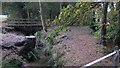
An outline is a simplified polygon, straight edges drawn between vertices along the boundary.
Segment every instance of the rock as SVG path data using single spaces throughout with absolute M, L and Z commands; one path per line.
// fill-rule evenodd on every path
M 26 39 L 25 36 L 15 35 L 16 34 L 11 34 L 7 33 L 9 34 L 1 34 L 2 40 L 1 38 L 2 43 L 1 41 L 0 46 L 7 47 L 11 47 L 16 45 L 17 43 L 22 42 Z

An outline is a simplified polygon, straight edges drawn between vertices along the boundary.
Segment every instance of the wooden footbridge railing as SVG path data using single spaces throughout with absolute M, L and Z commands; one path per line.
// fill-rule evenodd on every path
M 22 19 L 18 20 L 16 19 L 13 19 L 5 21 L 3 23 L 4 26 L 11 27 L 41 27 L 41 21 L 39 20 L 34 20 Z

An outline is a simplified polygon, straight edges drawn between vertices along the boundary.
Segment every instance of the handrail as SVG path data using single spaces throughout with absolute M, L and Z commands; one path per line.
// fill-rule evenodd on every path
M 85 68 L 90 66 L 103 60 L 107 58 L 116 54 L 120 51 L 120 49 L 119 49 L 117 50 L 116 50 L 113 52 L 107 55 L 95 60 L 89 63 L 84 65 L 83 67 Z M 119 55 L 118 54 L 118 56 L 119 56 Z M 116 57 L 115 58 L 116 60 Z
M 105 59 L 117 53 L 116 52 L 116 51 L 113 52 L 105 56 L 103 56 L 103 57 L 96 60 L 85 65 L 84 66 L 84 67 L 88 67 L 96 63 L 100 62 L 100 61 Z

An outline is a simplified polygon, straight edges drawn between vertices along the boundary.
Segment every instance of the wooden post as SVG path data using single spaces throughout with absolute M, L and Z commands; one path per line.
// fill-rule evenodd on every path
M 116 51 L 116 53 L 113 57 L 113 68 L 118 68 L 119 64 L 119 47 L 117 46 L 115 46 L 114 51 Z

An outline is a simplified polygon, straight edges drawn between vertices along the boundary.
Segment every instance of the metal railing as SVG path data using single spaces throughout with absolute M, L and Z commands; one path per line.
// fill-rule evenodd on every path
M 113 58 L 113 66 L 112 64 L 113 68 L 116 68 L 116 65 L 118 68 L 119 64 L 119 54 L 120 48 L 119 50 L 118 46 L 115 46 L 114 50 L 111 54 L 110 52 L 109 54 L 98 59 L 87 64 L 82 67 L 86 68 L 92 66 L 92 65 L 97 63 L 107 58 L 112 56 Z

